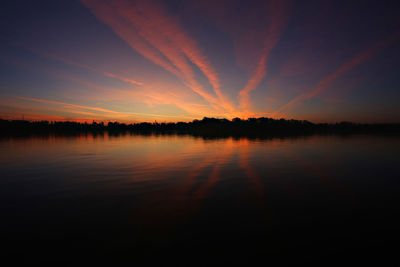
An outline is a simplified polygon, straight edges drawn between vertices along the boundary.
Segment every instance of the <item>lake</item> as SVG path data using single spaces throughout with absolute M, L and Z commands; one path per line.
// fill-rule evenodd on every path
M 2 243 L 6 245 L 3 253 L 17 262 L 67 264 L 75 265 L 101 263 L 137 263 L 142 266 L 160 262 L 181 266 L 220 264 L 247 264 L 262 260 L 264 264 L 271 263 L 342 262 L 346 259 L 355 262 L 388 262 L 396 258 L 398 238 L 400 187 L 400 137 L 358 135 L 348 136 L 314 136 L 261 139 L 235 138 L 208 138 L 173 135 L 104 135 L 53 136 L 21 138 L 0 138 L 0 176 Z

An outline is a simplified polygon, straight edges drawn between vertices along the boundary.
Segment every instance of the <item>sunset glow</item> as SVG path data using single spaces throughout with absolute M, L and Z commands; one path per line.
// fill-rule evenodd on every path
M 49 120 L 142 122 L 147 121 L 189 121 L 205 117 L 232 118 L 264 117 L 304 119 L 316 122 L 332 122 L 346 120 L 358 122 L 396 122 L 400 120 L 400 109 L 398 104 L 400 77 L 398 71 L 400 36 L 398 15 L 394 7 L 382 5 L 375 8 L 369 3 L 344 5 L 335 1 L 223 1 L 84 0 L 74 1 L 10 4 L 2 11 L 1 37 L 0 74 L 0 116 L 6 119 Z M 243 168 L 247 168 L 244 159 Z

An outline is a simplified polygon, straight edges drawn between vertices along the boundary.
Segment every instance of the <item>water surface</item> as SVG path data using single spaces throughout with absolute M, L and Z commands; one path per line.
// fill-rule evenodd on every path
M 6 253 L 16 259 L 32 263 L 56 260 L 60 263 L 95 262 L 129 262 L 144 265 L 159 261 L 172 261 L 177 265 L 200 265 L 212 262 L 245 264 L 257 260 L 297 263 L 310 261 L 321 262 L 349 259 L 356 261 L 383 261 L 395 258 L 397 248 L 389 243 L 397 240 L 400 164 L 400 138 L 376 136 L 318 136 L 264 139 L 231 138 L 211 139 L 197 137 L 165 135 L 158 136 L 130 135 L 110 136 L 106 133 L 97 136 L 6 138 L 0 139 L 0 187 L 3 243 L 7 245 Z

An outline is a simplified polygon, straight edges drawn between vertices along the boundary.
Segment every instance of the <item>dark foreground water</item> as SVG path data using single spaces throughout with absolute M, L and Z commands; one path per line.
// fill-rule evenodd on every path
M 326 265 L 333 263 L 389 263 L 398 262 L 398 239 L 400 191 L 400 137 L 354 136 L 318 136 L 263 140 L 235 139 L 230 138 L 209 140 L 187 136 L 105 136 L 10 138 L 0 139 L 0 172 L 1 230 L 2 254 L 16 263 L 23 261 L 30 264 L 44 263 L 56 266 L 65 264 L 94 266 L 101 263 L 143 266 L 153 264 L 178 266 L 232 264 L 254 265 L 258 262 L 274 266 L 314 262 Z

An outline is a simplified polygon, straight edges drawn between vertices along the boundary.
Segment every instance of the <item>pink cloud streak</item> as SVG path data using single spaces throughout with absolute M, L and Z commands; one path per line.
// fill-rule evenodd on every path
M 34 98 L 18 96 L 15 96 L 15 98 L 23 100 L 36 102 L 49 104 L 61 106 L 68 109 L 67 112 L 70 113 L 80 114 L 87 115 L 104 117 L 115 118 L 126 118 L 132 115 L 143 115 L 153 117 L 172 117 L 176 118 L 177 117 L 181 118 L 185 116 L 171 115 L 165 115 L 149 113 L 125 112 L 121 112 L 103 108 L 90 106 L 86 106 L 80 105 L 64 102 L 50 100 Z M 88 110 L 100 112 L 105 113 L 105 114 L 92 113 L 83 111 L 81 110 Z M 78 109 L 73 111 L 73 108 Z
M 115 2 L 103 0 L 81 0 L 99 19 L 112 28 L 115 33 L 129 44 L 134 49 L 149 60 L 163 68 L 177 77 L 194 92 L 201 96 L 215 108 L 233 111 L 233 107 L 225 98 L 220 89 L 220 82 L 217 74 L 206 57 L 202 53 L 193 39 L 189 37 L 176 20 L 165 12 L 161 6 L 153 4 L 148 1 L 136 1 L 134 5 L 131 1 L 123 1 Z M 193 68 L 189 64 L 188 60 L 195 64 L 207 78 L 211 85 L 216 96 L 209 93 L 197 82 Z
M 318 85 L 312 90 L 308 92 L 304 93 L 300 95 L 283 106 L 278 110 L 273 113 L 275 117 L 276 116 L 286 110 L 287 111 L 291 109 L 296 106 L 301 105 L 303 101 L 314 97 L 319 94 L 323 91 L 336 79 L 345 73 L 363 63 L 368 60 L 374 56 L 382 49 L 394 41 L 400 38 L 400 32 L 397 32 L 387 39 L 383 40 L 349 60 L 333 73 L 330 75 L 319 81 Z
M 269 24 L 265 31 L 265 32 L 260 33 L 266 37 L 263 42 L 264 46 L 261 52 L 261 55 L 258 62 L 254 72 L 243 89 L 239 93 L 239 100 L 241 109 L 245 110 L 249 109 L 250 105 L 250 93 L 257 88 L 257 87 L 267 74 L 267 62 L 270 54 L 272 50 L 276 45 L 279 42 L 283 28 L 287 22 L 288 12 L 288 7 L 285 1 L 270 1 L 268 7 L 269 9 L 274 11 L 268 21 Z

